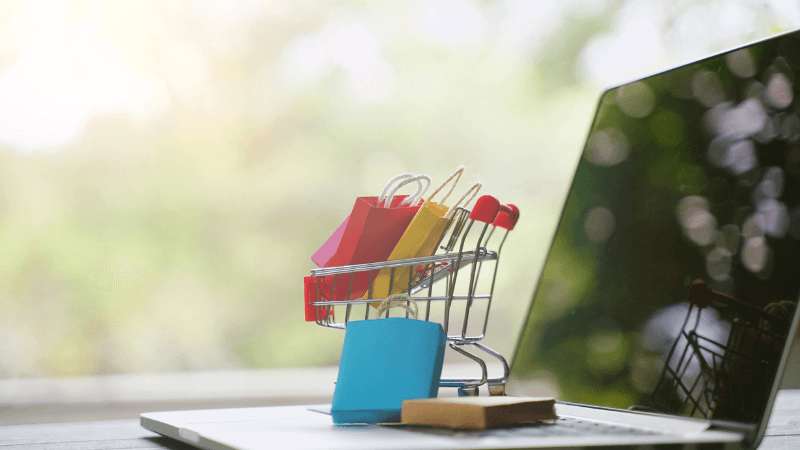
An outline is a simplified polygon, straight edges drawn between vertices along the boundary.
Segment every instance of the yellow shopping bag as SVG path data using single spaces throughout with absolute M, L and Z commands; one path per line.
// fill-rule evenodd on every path
M 472 200 L 481 188 L 481 183 L 476 183 L 451 207 L 446 207 L 444 203 L 455 187 L 464 169 L 460 167 L 434 191 L 428 199 L 420 208 L 408 226 L 388 258 L 388 261 L 427 256 L 434 254 L 446 230 L 455 209 L 470 195 L 464 206 Z M 408 265 L 391 269 L 382 269 L 373 282 L 370 298 L 385 298 L 408 289 L 410 279 L 414 274 L 410 273 Z M 451 180 L 453 184 L 439 203 L 432 200 Z

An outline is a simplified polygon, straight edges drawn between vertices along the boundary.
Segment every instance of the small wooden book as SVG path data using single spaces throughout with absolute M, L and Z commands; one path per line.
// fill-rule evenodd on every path
M 403 401 L 401 419 L 403 424 L 411 424 L 462 429 L 483 429 L 500 425 L 505 425 L 556 419 L 555 400 L 551 398 L 491 396 L 487 397 L 461 397 L 408 400 Z

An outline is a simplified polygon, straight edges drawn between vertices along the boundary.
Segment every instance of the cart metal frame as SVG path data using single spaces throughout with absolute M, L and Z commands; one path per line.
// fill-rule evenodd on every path
M 371 306 L 386 299 L 373 296 L 373 280 L 379 271 L 389 270 L 389 292 L 406 294 L 418 304 L 420 320 L 433 321 L 432 312 L 439 308 L 443 317 L 441 321 L 449 348 L 479 364 L 481 371 L 481 378 L 440 379 L 440 387 L 457 387 L 460 395 L 478 395 L 480 385 L 488 385 L 489 395 L 504 395 L 509 369 L 508 364 L 501 354 L 479 342 L 485 337 L 501 251 L 508 235 L 515 225 L 519 212 L 514 205 L 501 205 L 492 196 L 483 196 L 476 203 L 473 211 L 458 207 L 451 216 L 437 246 L 441 253 L 429 256 L 373 263 L 313 269 L 310 274 L 317 279 L 314 305 L 317 326 L 344 330 L 351 320 L 370 320 L 374 310 Z M 352 298 L 352 285 L 355 274 L 369 271 L 370 286 L 365 298 Z M 322 279 L 333 276 L 329 297 L 333 299 L 337 289 L 348 289 L 347 299 L 328 301 L 319 288 Z M 478 317 L 478 331 L 470 333 L 475 327 L 470 325 L 470 314 L 477 302 L 484 305 L 486 313 Z M 502 375 L 489 377 L 485 354 L 501 362 Z M 408 269 L 409 279 L 402 289 L 394 286 L 395 270 L 400 268 Z M 492 262 L 490 286 L 478 285 L 487 270 L 483 266 Z M 491 250 L 492 236 L 502 234 L 495 250 Z M 462 269 L 468 269 L 469 279 L 466 289 L 461 288 L 466 277 Z M 483 357 L 467 350 L 468 346 L 480 350 Z M 461 324 L 453 323 L 458 320 L 455 313 L 461 313 Z M 338 310 L 344 309 L 343 320 L 336 320 L 343 316 Z M 387 308 L 383 317 L 389 317 L 390 312 Z M 363 314 L 357 313 L 357 308 L 363 308 Z

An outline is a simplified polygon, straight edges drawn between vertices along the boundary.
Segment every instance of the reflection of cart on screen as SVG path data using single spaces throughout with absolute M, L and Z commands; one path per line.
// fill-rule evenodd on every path
M 313 269 L 306 285 L 306 297 L 313 300 L 317 325 L 329 328 L 345 329 L 350 321 L 371 319 L 375 313 L 375 306 L 388 297 L 403 298 L 403 305 L 412 306 L 408 296 L 415 301 L 420 320 L 441 322 L 447 337 L 449 347 L 480 365 L 483 376 L 478 378 L 440 379 L 440 387 L 458 387 L 460 395 L 477 395 L 479 385 L 488 384 L 491 395 L 503 395 L 508 375 L 508 365 L 501 355 L 480 342 L 485 335 L 497 271 L 499 255 L 508 233 L 515 225 L 520 212 L 512 205 L 500 205 L 492 196 L 482 196 L 471 211 L 463 208 L 456 209 L 440 238 L 440 249 L 443 253 L 430 256 L 354 265 Z M 502 362 L 503 372 L 501 377 L 489 378 L 486 364 L 482 358 L 465 349 L 472 346 Z M 363 298 L 353 298 L 355 279 L 364 277 L 369 276 L 369 288 Z M 381 276 L 388 284 L 374 282 Z M 385 316 L 389 316 L 390 310 L 386 309 Z M 341 301 L 344 291 L 348 295 Z
M 670 350 L 658 383 L 651 397 L 654 406 L 663 411 L 710 419 L 750 421 L 755 421 L 764 409 L 777 368 L 789 324 L 787 320 L 738 299 L 713 291 L 703 280 L 695 280 L 688 291 L 689 308 L 680 333 Z M 734 317 L 731 322 L 729 331 L 724 327 L 703 327 L 702 312 L 710 303 L 731 312 Z

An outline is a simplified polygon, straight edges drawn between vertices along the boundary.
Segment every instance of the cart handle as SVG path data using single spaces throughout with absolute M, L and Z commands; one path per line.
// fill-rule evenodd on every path
M 500 208 L 500 203 L 496 198 L 490 195 L 482 195 L 476 202 L 469 216 L 470 219 L 480 221 L 487 224 L 492 223 L 497 215 Z
M 500 209 L 496 217 L 493 222 L 494 226 L 500 227 L 510 231 L 513 229 L 519 217 L 519 210 L 514 204 L 510 204 L 506 205 L 500 205 Z
M 745 311 L 778 325 L 788 326 L 789 324 L 781 318 L 767 312 L 749 303 L 723 293 L 713 290 L 703 279 L 697 279 L 692 282 L 687 293 L 687 300 L 692 304 L 701 309 L 706 308 L 711 301 L 716 301 L 730 306 L 739 307 Z

